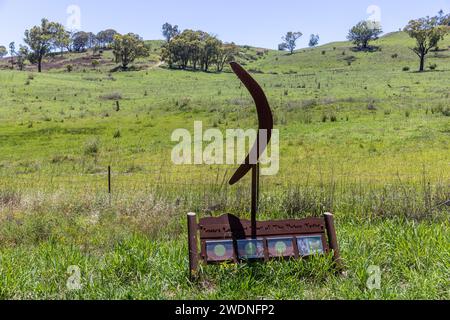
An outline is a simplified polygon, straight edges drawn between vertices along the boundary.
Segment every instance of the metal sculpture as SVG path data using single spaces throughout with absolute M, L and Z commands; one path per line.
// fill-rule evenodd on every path
M 198 223 L 195 213 L 188 213 L 189 259 L 191 280 L 196 275 L 199 262 L 210 263 L 233 262 L 277 259 L 303 258 L 311 255 L 332 252 L 337 269 L 342 269 L 335 229 L 333 214 L 327 213 L 321 218 L 310 218 L 299 220 L 290 220 L 258 222 L 256 218 L 258 210 L 260 169 L 259 161 L 272 137 L 273 125 L 273 116 L 266 95 L 258 83 L 253 79 L 249 73 L 236 62 L 230 64 L 233 71 L 245 86 L 253 98 L 256 106 L 259 124 L 259 130 L 256 141 L 245 161 L 238 169 L 229 182 L 230 186 L 236 184 L 251 171 L 252 175 L 252 194 L 251 221 L 240 219 L 230 213 L 217 218 L 210 217 L 201 219 Z M 198 250 L 198 234 L 200 234 L 200 254 Z
M 260 173 L 259 160 L 271 139 L 274 122 L 272 112 L 266 96 L 259 84 L 251 77 L 249 73 L 236 62 L 232 62 L 230 65 L 233 71 L 242 82 L 250 93 L 254 100 L 257 112 L 259 124 L 259 128 L 256 141 L 245 161 L 239 168 L 230 180 L 229 184 L 234 185 L 247 175 L 252 170 L 252 194 L 251 217 L 253 229 L 255 229 L 256 221 L 256 216 L 258 211 L 259 193 L 259 185 Z M 252 237 L 257 235 L 253 232 Z M 263 131 L 267 134 L 262 135 Z M 253 164 L 251 160 L 255 162 Z

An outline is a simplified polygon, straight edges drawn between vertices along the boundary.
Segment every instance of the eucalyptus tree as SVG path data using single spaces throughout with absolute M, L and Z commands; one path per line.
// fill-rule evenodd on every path
M 38 67 L 38 72 L 42 72 L 42 64 L 43 60 L 52 50 L 55 46 L 55 41 L 58 32 L 61 28 L 61 24 L 50 21 L 46 19 L 42 19 L 41 24 L 30 29 L 25 31 L 24 41 L 29 47 L 30 51 L 29 58 L 31 63 L 37 63 Z
M 442 40 L 448 31 L 446 26 L 440 25 L 436 22 L 436 17 L 432 18 L 427 17 L 410 21 L 404 29 L 404 31 L 408 33 L 410 37 L 416 40 L 416 46 L 410 49 L 419 57 L 420 61 L 419 72 L 423 72 L 425 68 L 425 59 L 427 55 L 431 49 L 437 47 L 440 40 Z

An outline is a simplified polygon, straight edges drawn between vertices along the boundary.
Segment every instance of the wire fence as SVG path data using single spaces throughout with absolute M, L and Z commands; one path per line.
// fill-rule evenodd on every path
M 45 190 L 56 189 L 85 189 L 111 192 L 155 188 L 180 191 L 187 190 L 222 190 L 228 188 L 228 182 L 238 166 L 208 166 L 204 165 L 192 166 L 179 166 L 163 164 L 140 166 L 132 163 L 131 165 L 105 166 L 97 166 L 94 173 L 85 173 L 81 167 L 79 172 L 68 174 L 61 171 L 39 171 L 27 173 L 15 173 L 0 171 L 0 186 L 27 189 Z M 299 185 L 319 186 L 330 185 L 342 188 L 346 186 L 362 184 L 369 186 L 385 186 L 403 184 L 421 184 L 433 187 L 438 186 L 446 186 L 450 188 L 450 175 L 445 172 L 431 174 L 424 169 L 415 173 L 411 172 L 382 172 L 378 173 L 351 171 L 347 169 L 315 166 L 281 168 L 276 176 L 261 176 L 261 185 L 262 191 L 281 187 Z M 241 185 L 251 184 L 248 176 Z
M 37 202 L 38 208 L 44 199 L 58 208 L 58 201 L 70 204 L 70 208 L 81 206 L 95 210 L 103 208 L 109 204 L 126 212 L 153 212 L 161 203 L 170 205 L 160 210 L 192 210 L 209 214 L 220 212 L 248 212 L 251 201 L 251 179 L 250 174 L 236 185 L 230 186 L 228 182 L 238 166 L 174 166 L 169 163 L 163 163 L 158 165 L 139 166 L 133 165 L 102 166 L 98 164 L 94 173 L 86 173 L 82 169 L 69 171 L 61 170 L 39 170 L 29 173 L 17 174 L 4 170 L 0 170 L 0 207 L 13 209 L 17 205 Z M 280 212 L 291 215 L 301 213 L 319 214 L 327 211 L 360 212 L 371 212 L 378 215 L 389 216 L 431 217 L 434 212 L 448 211 L 450 196 L 450 178 L 448 172 L 437 174 L 416 168 L 416 172 L 384 172 L 380 174 L 353 170 L 340 171 L 330 167 L 313 168 L 300 167 L 282 167 L 278 175 L 272 176 L 262 176 L 260 182 L 260 211 L 268 213 L 273 212 Z

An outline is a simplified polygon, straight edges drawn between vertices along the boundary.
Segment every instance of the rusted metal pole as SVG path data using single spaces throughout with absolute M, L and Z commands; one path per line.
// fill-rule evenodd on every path
M 252 239 L 256 239 L 256 225 L 257 225 L 256 221 L 258 210 L 259 187 L 259 164 L 255 164 L 252 169 L 252 197 L 251 202 L 252 200 L 251 213 L 252 235 Z
M 256 167 L 257 173 L 257 205 L 257 213 L 259 212 L 260 194 L 260 179 L 261 173 L 260 168 L 260 164 L 258 161 L 257 165 L 257 169 Z
M 199 255 L 198 256 L 197 232 L 198 230 L 197 217 L 195 213 L 188 213 L 188 228 L 189 250 L 189 275 L 191 280 L 195 279 L 196 275 L 197 275 Z
M 340 257 L 340 253 L 337 238 L 334 221 L 334 217 L 333 214 L 329 213 L 325 213 L 324 216 L 327 233 L 328 240 L 330 249 L 333 250 L 333 259 L 338 270 L 338 271 L 342 271 L 343 267 L 342 261 Z

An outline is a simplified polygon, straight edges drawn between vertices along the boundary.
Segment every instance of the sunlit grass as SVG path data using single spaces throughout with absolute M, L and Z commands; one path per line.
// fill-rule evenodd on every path
M 405 65 L 414 70 L 418 60 L 408 48 L 409 39 L 400 33 L 378 40 L 381 51 L 371 53 L 353 52 L 347 43 L 332 44 L 291 55 L 271 51 L 245 66 L 258 72 L 255 76 L 267 92 L 280 134 L 281 165 L 279 175 L 262 178 L 260 219 L 300 218 L 332 211 L 336 217 L 338 237 L 346 267 L 346 276 L 336 276 L 330 267 L 329 256 L 306 261 L 272 262 L 268 264 L 208 266 L 202 269 L 199 282 L 188 281 L 186 213 L 193 211 L 204 217 L 229 212 L 248 218 L 250 202 L 249 179 L 231 188 L 227 183 L 236 166 L 175 166 L 170 162 L 171 134 L 177 128 L 193 129 L 194 120 L 204 120 L 204 128 L 255 128 L 256 118 L 253 103 L 233 73 L 210 74 L 159 69 L 109 74 L 107 69 L 66 72 L 62 69 L 41 74 L 0 70 L 0 298 L 11 299 L 300 299 L 449 299 L 449 240 L 448 206 L 444 204 L 449 198 L 449 123 L 448 119 L 450 67 L 448 39 L 437 54 L 431 53 L 429 61 L 438 64 L 438 71 L 422 73 L 401 71 Z M 69 291 L 67 285 L 69 266 L 80 267 L 83 287 L 80 291 Z M 371 264 L 382 269 L 381 290 L 369 290 L 366 285 Z M 110 164 L 113 171 L 111 196 L 107 192 L 107 168 Z M 344 58 L 351 54 L 357 59 L 349 66 Z

